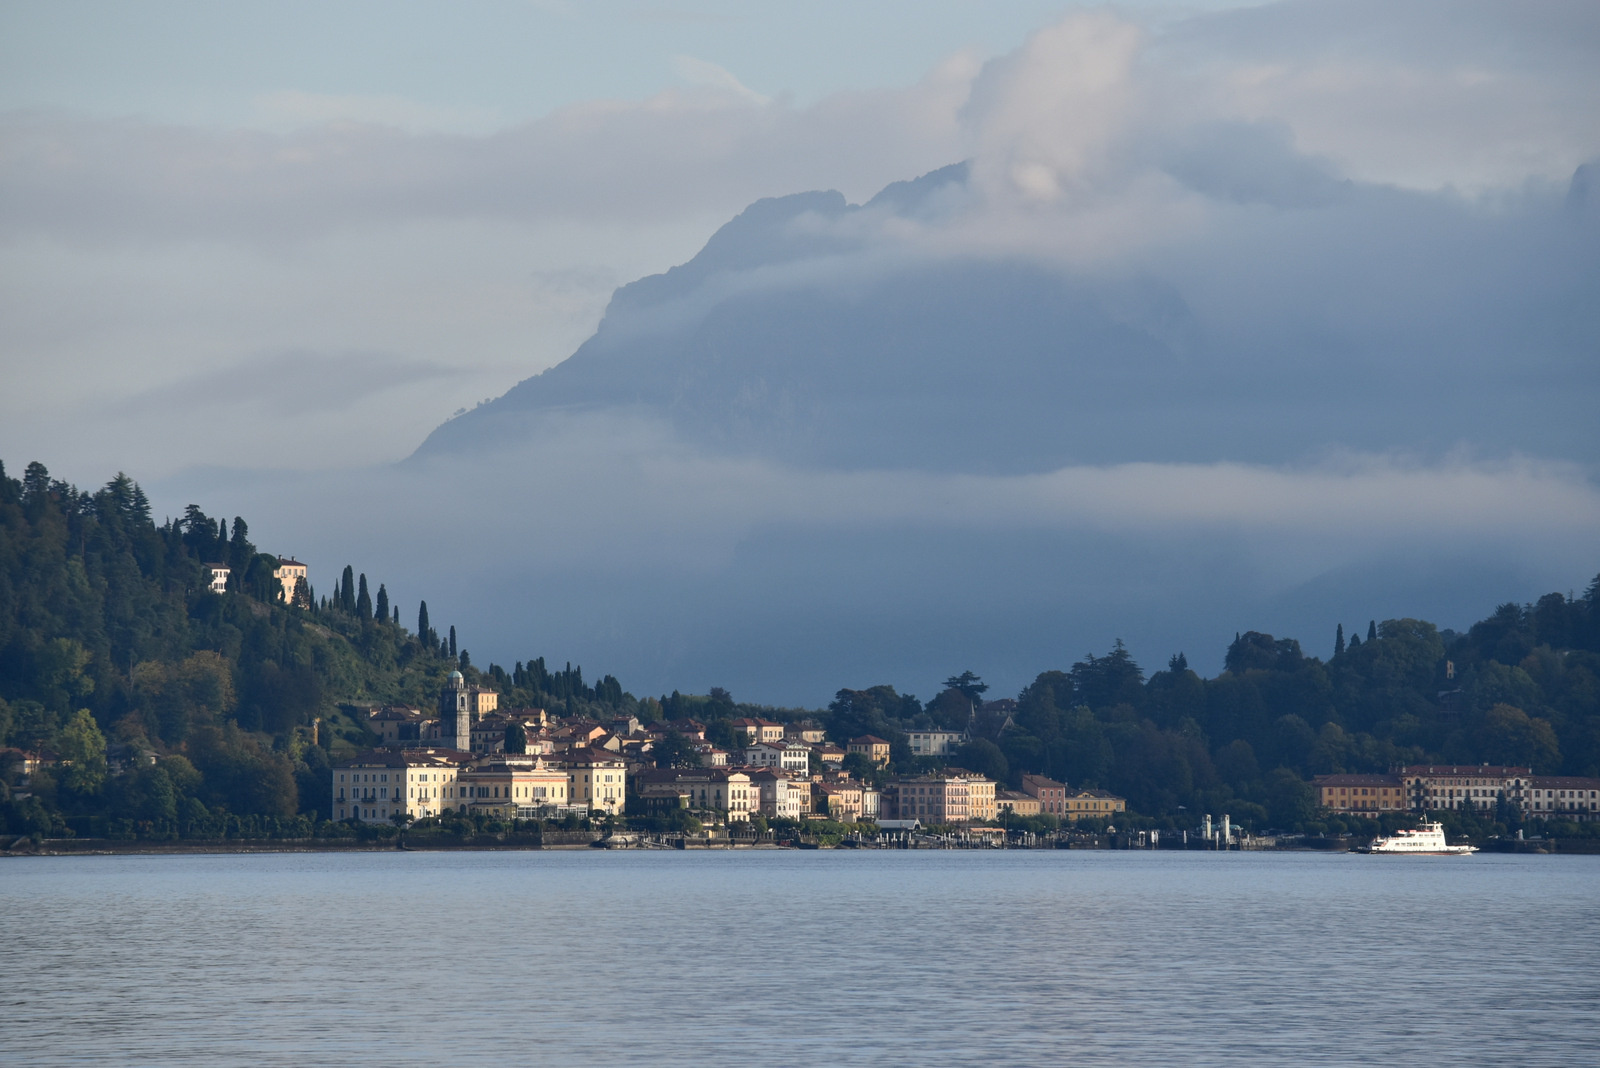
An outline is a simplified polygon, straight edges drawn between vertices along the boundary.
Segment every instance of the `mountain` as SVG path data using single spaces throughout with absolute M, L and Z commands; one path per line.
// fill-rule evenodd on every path
M 1264 168 L 1251 156 L 1247 176 L 1176 155 L 1164 175 L 1212 213 L 1206 227 L 1079 263 L 1045 248 L 969 242 L 993 223 L 964 163 L 889 188 L 860 206 L 831 191 L 760 200 L 719 230 L 690 262 L 618 289 L 596 333 L 567 360 L 433 431 L 415 456 L 488 453 L 534 439 L 556 423 L 591 414 L 665 422 L 678 439 L 716 453 L 761 456 L 800 466 L 1038 473 L 1071 464 L 1153 461 L 1276 463 L 1329 450 L 1442 452 L 1464 443 L 1491 455 L 1520 451 L 1587 462 L 1600 452 L 1600 424 L 1588 417 L 1600 344 L 1600 261 L 1580 170 L 1568 193 L 1490 209 L 1449 196 L 1336 181 L 1311 166 Z

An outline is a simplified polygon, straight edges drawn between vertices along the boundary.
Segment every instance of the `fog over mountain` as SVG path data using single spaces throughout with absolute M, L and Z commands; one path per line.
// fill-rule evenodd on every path
M 1152 247 L 1090 263 L 1054 262 L 1051 248 L 970 250 L 938 243 L 984 210 L 963 163 L 891 187 L 858 207 L 834 191 L 760 200 L 720 230 L 689 263 L 618 289 L 596 334 L 568 360 L 434 431 L 417 456 L 484 455 L 584 414 L 663 419 L 678 439 L 721 453 L 846 469 L 1039 472 L 1074 463 L 1280 461 L 1332 451 L 1438 453 L 1461 447 L 1500 458 L 1514 450 L 1587 462 L 1598 454 L 1600 423 L 1591 418 L 1600 325 L 1600 212 L 1589 202 L 1587 166 L 1565 190 L 1546 190 L 1488 210 L 1446 194 L 1412 193 L 1339 180 L 1289 148 L 1275 130 L 1229 125 L 1159 160 L 1167 198 L 1223 217 Z
M 949 673 L 977 670 L 1002 694 L 1123 638 L 1147 669 L 1183 650 L 1197 670 L 1215 672 L 1235 631 L 1264 629 L 1327 656 L 1335 629 L 1410 614 L 1459 628 L 1503 602 L 1584 587 L 1600 568 L 1600 9 L 1591 3 L 1300 2 L 1181 17 L 1072 13 L 1001 56 L 952 55 L 914 86 L 838 93 L 802 107 L 748 89 L 732 75 L 642 101 L 595 101 L 483 136 L 352 123 L 246 134 L 35 114 L 0 116 L 0 250 L 18 280 L 0 331 L 37 391 L 73 353 L 68 391 L 88 406 L 65 441 L 80 480 L 129 469 L 163 509 L 246 515 L 258 544 L 307 559 L 321 588 L 348 562 L 384 583 L 408 616 L 421 597 L 481 663 L 543 656 L 614 674 L 637 693 L 725 686 L 747 701 L 824 703 L 835 688 L 888 682 L 926 698 Z M 60 420 L 0 397 L 6 461 L 42 458 Z M 104 279 L 115 295 L 71 316 L 53 295 Z M 500 395 L 443 422 L 443 414 L 493 390 Z

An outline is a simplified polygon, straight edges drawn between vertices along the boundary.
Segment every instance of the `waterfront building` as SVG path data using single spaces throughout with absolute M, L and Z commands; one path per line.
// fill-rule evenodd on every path
M 1529 776 L 1525 785 L 1515 787 L 1510 799 L 1519 809 L 1524 817 L 1532 818 L 1586 821 L 1600 820 L 1600 777 Z
M 1481 765 L 1412 765 L 1400 768 L 1399 775 L 1405 786 L 1408 807 L 1415 812 L 1471 808 L 1492 813 L 1503 799 L 1514 804 L 1530 790 L 1531 767 Z
M 893 817 L 901 820 L 918 819 L 925 823 L 965 823 L 975 818 L 972 813 L 973 782 L 964 775 L 941 773 L 896 780 L 888 784 L 887 793 L 892 799 Z M 993 782 L 988 782 L 989 805 L 993 804 Z
M 995 799 L 997 812 L 1020 816 L 1040 815 L 1042 811 L 1042 803 L 1038 797 L 1021 792 L 1005 791 L 997 791 Z
M 688 795 L 690 809 L 716 814 L 731 823 L 749 820 L 750 813 L 760 809 L 759 788 L 754 785 L 748 772 L 735 768 L 680 768 L 647 770 L 638 775 L 638 791 L 642 798 Z
M 550 762 L 567 773 L 569 781 L 569 797 L 572 804 L 583 804 L 590 810 L 616 815 L 623 811 L 626 798 L 626 762 L 620 755 L 603 749 L 583 748 L 560 752 L 550 758 Z
M 457 779 L 458 808 L 506 818 L 538 818 L 544 810 L 568 807 L 571 798 L 569 772 L 549 766 L 537 755 L 502 754 L 479 759 L 461 771 Z
M 1392 811 L 1401 811 L 1407 809 L 1406 788 L 1401 776 L 1392 774 L 1331 774 L 1315 776 L 1313 786 L 1318 806 L 1336 813 L 1351 813 L 1370 816 Z
M 745 770 L 757 795 L 756 801 L 758 810 L 769 818 L 801 819 L 809 807 L 803 799 L 810 795 L 812 785 L 808 779 L 795 779 L 780 769 L 769 767 Z
M 461 807 L 467 800 L 456 784 L 463 769 L 471 763 L 471 754 L 459 750 L 435 748 L 376 749 L 336 762 L 331 769 L 332 818 L 336 820 L 354 819 L 375 823 L 389 822 L 400 812 L 414 819 L 439 815 L 442 811 Z
M 831 819 L 842 822 L 858 822 L 864 817 L 863 800 L 864 787 L 859 782 L 848 781 L 812 784 L 815 807 Z
M 1021 778 L 1021 792 L 1038 799 L 1041 814 L 1063 817 L 1067 811 L 1065 805 L 1067 789 L 1066 785 L 1042 775 L 1032 774 L 1024 774 Z
M 1126 811 L 1126 800 L 1103 790 L 1085 788 L 1074 791 L 1069 791 L 1065 800 L 1065 818 L 1071 822 L 1087 818 L 1104 818 Z

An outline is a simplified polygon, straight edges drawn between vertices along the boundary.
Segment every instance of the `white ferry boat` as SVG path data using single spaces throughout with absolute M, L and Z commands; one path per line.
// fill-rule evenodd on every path
M 1448 845 L 1440 822 L 1426 822 L 1419 828 L 1400 829 L 1394 835 L 1377 837 L 1361 852 L 1379 854 L 1444 855 L 1465 855 L 1477 852 L 1477 847 L 1470 845 Z

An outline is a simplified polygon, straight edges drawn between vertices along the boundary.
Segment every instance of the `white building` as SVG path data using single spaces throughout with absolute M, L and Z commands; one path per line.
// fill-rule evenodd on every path
M 748 766 L 778 768 L 784 771 L 799 774 L 809 773 L 810 746 L 782 741 L 757 743 L 748 747 L 743 752 L 744 763 Z
M 945 730 L 923 730 L 907 732 L 909 748 L 913 756 L 944 757 L 953 755 L 967 740 L 965 732 Z
M 220 594 L 226 592 L 228 582 L 232 569 L 227 565 L 216 563 L 204 565 L 209 576 L 207 588 L 209 592 Z

